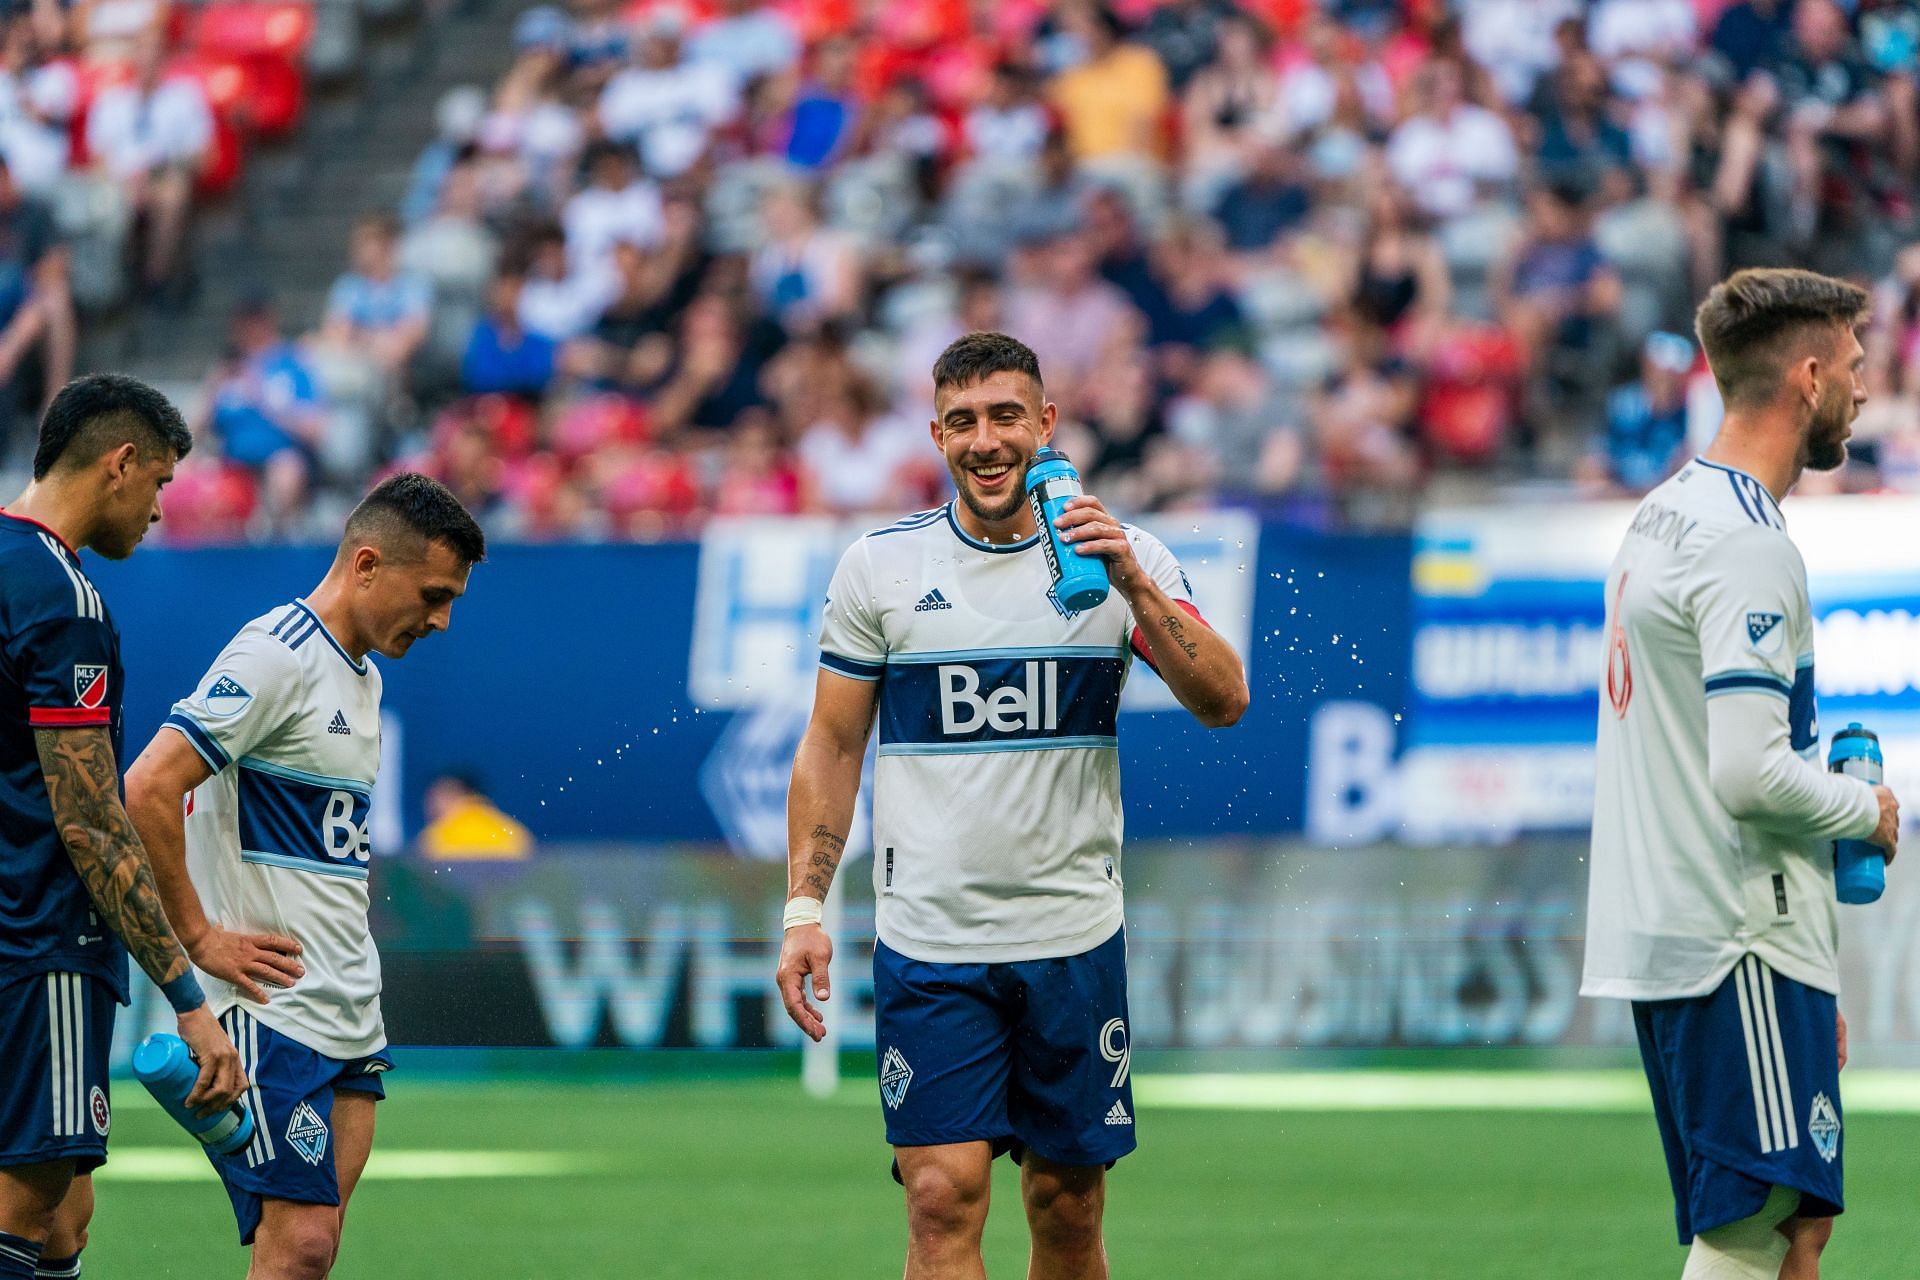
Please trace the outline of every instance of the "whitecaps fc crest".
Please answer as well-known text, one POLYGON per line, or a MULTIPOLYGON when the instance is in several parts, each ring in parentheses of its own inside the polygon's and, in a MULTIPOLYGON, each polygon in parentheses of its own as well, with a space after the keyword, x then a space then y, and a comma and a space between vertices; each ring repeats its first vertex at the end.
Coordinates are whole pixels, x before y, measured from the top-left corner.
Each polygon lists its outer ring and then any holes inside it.
POLYGON ((1818 1153, 1825 1162, 1831 1163, 1837 1158, 1842 1127, 1836 1108, 1824 1092, 1816 1093, 1812 1102, 1806 1127, 1818 1153))
POLYGON ((897 1110, 904 1100, 913 1075, 912 1070, 896 1047, 889 1046, 880 1064, 879 1080, 883 1100, 890 1109, 897 1110))
POLYGON ((328 1146, 329 1131, 326 1123, 308 1102, 302 1100, 292 1113, 286 1132, 287 1140, 304 1160, 313 1165, 318 1165, 328 1146))

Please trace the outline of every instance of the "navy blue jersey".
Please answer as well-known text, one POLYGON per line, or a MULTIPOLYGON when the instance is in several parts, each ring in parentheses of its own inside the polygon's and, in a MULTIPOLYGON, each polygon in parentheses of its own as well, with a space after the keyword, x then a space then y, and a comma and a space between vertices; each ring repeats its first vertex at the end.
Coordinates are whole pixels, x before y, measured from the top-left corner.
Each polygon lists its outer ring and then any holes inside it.
POLYGON ((101 921, 57 834, 33 733, 37 728, 109 727, 116 760, 122 756, 121 706, 124 683, 118 635, 103 602, 71 549, 39 523, 0 512, 0 986, 49 971, 76 972, 105 980, 124 1003, 127 989, 126 952, 114 932, 101 921))

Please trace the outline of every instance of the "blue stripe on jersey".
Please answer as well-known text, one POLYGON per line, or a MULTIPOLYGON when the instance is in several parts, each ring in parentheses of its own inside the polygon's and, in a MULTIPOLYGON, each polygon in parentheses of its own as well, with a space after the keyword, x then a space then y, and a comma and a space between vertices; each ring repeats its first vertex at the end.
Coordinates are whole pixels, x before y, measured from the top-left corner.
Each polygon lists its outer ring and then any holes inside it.
POLYGON ((1038 531, 1020 542, 1008 544, 995 544, 984 542, 974 538, 966 532, 958 522, 954 510, 954 505, 951 501, 942 510, 955 535, 963 542, 973 548, 991 553, 1002 554, 1019 552, 1036 545, 1041 535, 1038 531))
POLYGON ((237 772, 238 830, 243 860, 337 876, 366 879, 369 856, 367 825, 371 796, 361 783, 335 786, 308 780, 311 776, 243 756, 237 772))
POLYGON ((1818 744, 1818 737, 1813 662, 1808 656, 1797 669, 1789 696, 1790 745, 1795 752, 1804 752, 1818 744))
POLYGON ((909 532, 929 527, 937 523, 944 517, 946 508, 942 507, 908 516, 888 527, 872 531, 865 536, 872 537, 884 536, 888 534, 909 532))
POLYGON ((291 609, 276 622, 269 634, 277 638, 282 637, 283 631, 287 629, 291 623, 302 616, 298 609, 291 609))
POLYGON ((846 677, 866 681, 875 681, 880 679, 885 669, 884 664, 876 664, 848 658, 823 650, 820 656, 820 665, 824 668, 846 677))
POLYGON ((883 744, 877 748, 877 755, 884 756, 971 754, 991 752, 1067 749, 1097 749, 1118 750, 1117 736, 1086 735, 1082 736, 1041 739, 916 744, 910 743, 883 744))
POLYGON ((336 653, 358 674, 364 675, 367 670, 365 662, 353 659, 339 643, 314 611, 302 601, 296 600, 293 605, 312 620, 314 627, 336 653))
POLYGON ((1102 649, 1099 656, 1025 651, 1021 657, 987 657, 968 653, 969 661, 889 663, 881 687, 879 718, 881 750, 894 754, 908 753, 905 749, 933 747, 936 751, 1006 749, 1008 744, 1083 745, 1069 740, 1109 740, 1115 738, 1117 709, 1127 664, 1115 652, 1102 649))
POLYGON ((297 650, 312 636, 317 628, 317 624, 303 621, 290 628, 283 638, 290 649, 297 650))
POLYGON ((350 791, 370 799, 371 784, 356 780, 317 774, 251 756, 245 756, 240 759, 241 767, 287 780, 325 789, 350 791))
POLYGON ((1793 687, 1789 682, 1770 673, 1758 671, 1724 672, 1707 677, 1704 682, 1706 692, 1709 697, 1724 693, 1748 691, 1770 692, 1783 697, 1790 697, 1793 687))
POLYGON ((175 710, 169 714, 163 724, 180 732, 215 773, 222 771, 231 763, 231 758, 210 733, 185 713, 175 710))
POLYGON ((901 665, 935 663, 963 663, 995 659, 1098 658, 1124 658, 1130 652, 1126 646, 1053 646, 1021 647, 1007 647, 944 651, 908 651, 889 654, 887 660, 888 665, 901 665))
POLYGON ((1762 482, 1747 472, 1697 457, 1699 464, 1725 473, 1737 499, 1750 520, 1768 527, 1784 529, 1784 517, 1771 493, 1762 482))

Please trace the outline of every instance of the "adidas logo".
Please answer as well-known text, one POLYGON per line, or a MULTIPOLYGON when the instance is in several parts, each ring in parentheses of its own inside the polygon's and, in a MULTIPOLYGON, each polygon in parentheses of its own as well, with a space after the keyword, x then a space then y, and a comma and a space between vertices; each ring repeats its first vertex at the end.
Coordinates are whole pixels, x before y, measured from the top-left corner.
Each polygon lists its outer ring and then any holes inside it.
POLYGON ((1133 1121, 1131 1117, 1120 1100, 1116 1099, 1113 1105, 1106 1114, 1104 1123, 1109 1126, 1132 1125, 1133 1121))
POLYGON ((342 711, 337 710, 327 730, 330 734, 351 735, 352 731, 345 719, 342 711))
POLYGON ((953 609, 953 605, 947 601, 939 589, 935 588, 922 597, 914 607, 915 612, 927 612, 953 609))

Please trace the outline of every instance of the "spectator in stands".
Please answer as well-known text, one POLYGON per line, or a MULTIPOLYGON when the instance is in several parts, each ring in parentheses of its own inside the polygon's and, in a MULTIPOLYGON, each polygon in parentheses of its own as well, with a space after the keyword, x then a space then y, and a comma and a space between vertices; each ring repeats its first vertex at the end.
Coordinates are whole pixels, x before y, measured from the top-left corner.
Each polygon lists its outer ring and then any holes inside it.
POLYGON ((437 103, 435 111, 436 135, 418 157, 410 175, 407 193, 401 204, 401 218, 408 227, 416 226, 430 218, 439 208, 442 190, 450 173, 474 145, 487 111, 486 94, 474 85, 459 85, 446 91, 437 103))
POLYGON ((352 232, 352 270, 338 278, 329 291, 319 341, 337 350, 354 353, 372 363, 395 388, 405 383, 408 367, 427 336, 432 298, 427 281, 399 269, 397 257, 400 229, 397 219, 376 213, 360 219, 352 232))
POLYGON ((637 148, 647 174, 663 179, 683 174, 706 154, 713 134, 736 117, 740 109, 739 87, 732 73, 720 64, 686 58, 682 40, 686 19, 678 8, 658 8, 641 23, 634 63, 611 77, 598 102, 599 124, 612 141, 637 148))
POLYGON ((1342 363, 1312 398, 1307 409, 1319 478, 1329 491, 1350 498, 1358 493, 1411 495, 1423 472, 1413 432, 1419 389, 1414 369, 1393 352, 1382 330, 1352 317, 1343 326, 1342 363))
POLYGON ((764 4, 762 0, 720 0, 717 7, 721 15, 697 29, 689 43, 689 53, 695 61, 717 65, 727 70, 742 87, 760 78, 779 75, 795 68, 802 51, 798 34, 785 16, 764 4))
POLYGON ((525 276, 511 268, 500 271, 490 288, 487 308, 468 340, 461 366, 461 381, 464 392, 475 395, 499 393, 535 398, 544 393, 555 374, 557 345, 549 336, 524 328, 520 319, 525 276))
POLYGON ((519 295, 519 320, 522 327, 557 344, 572 340, 590 331, 620 287, 617 272, 597 270, 575 270, 570 260, 567 236, 557 225, 546 224, 533 229, 521 252, 528 268, 519 295))
POLYGON ((792 453, 781 447, 779 431, 771 416, 761 409, 744 415, 729 433, 725 449, 723 469, 715 489, 714 513, 718 515, 794 515, 810 508, 805 479, 792 453))
POLYGON ((1224 30, 1244 14, 1228 0, 1168 0, 1150 12, 1139 32, 1139 41, 1155 53, 1165 68, 1173 90, 1181 93, 1218 58, 1221 49, 1230 38, 1224 30))
POLYGON ((213 155, 214 119, 203 90, 192 78, 165 76, 165 46, 158 35, 149 35, 137 41, 133 81, 103 88, 87 116, 86 147, 105 173, 120 184, 142 230, 137 245, 143 285, 156 296, 175 280, 190 219, 195 181, 213 155))
POLYGON ((1300 429, 1300 404, 1282 392, 1250 351, 1230 347, 1208 354, 1194 380, 1192 391, 1177 398, 1169 407, 1169 432, 1198 454, 1210 489, 1246 496, 1282 494, 1303 484, 1310 459, 1300 429))
POLYGON ((1499 115, 1466 99, 1464 70, 1452 60, 1434 59, 1417 74, 1412 89, 1417 110, 1395 129, 1388 144, 1387 161, 1393 177, 1414 196, 1426 213, 1444 220, 1467 212, 1484 189, 1511 184, 1519 175, 1519 158, 1510 128, 1499 115))
POLYGON ((1643 342, 1638 379, 1615 389, 1607 400, 1605 433, 1581 469, 1581 477, 1588 483, 1638 496, 1657 486, 1685 460, 1687 452, 1687 379, 1696 359, 1693 343, 1682 335, 1657 331, 1643 342))
POLYGON ((1353 263, 1351 282, 1345 294, 1359 321, 1385 332, 1395 349, 1417 361, 1430 349, 1448 320, 1451 302, 1451 282, 1445 259, 1435 238, 1428 232, 1409 194, 1391 182, 1377 186, 1369 201, 1369 221, 1353 263))
POLYGON ((849 151, 858 126, 860 104, 853 87, 856 47, 851 39, 839 38, 822 41, 813 53, 811 73, 801 87, 789 113, 784 154, 787 162, 801 171, 814 172, 830 166, 849 151))
POLYGON ((6 25, 0 51, 0 158, 4 158, 15 184, 27 192, 44 195, 68 170, 72 147, 70 120, 79 95, 79 83, 70 62, 45 60, 39 54, 31 20, 17 19, 6 25))
POLYGON ((583 158, 588 180, 586 186, 566 202, 563 218, 568 275, 593 286, 603 285, 611 278, 613 245, 621 240, 648 246, 659 242, 664 232, 661 198, 657 187, 639 174, 634 152, 624 144, 603 141, 589 146, 583 158))
POLYGON ((324 424, 323 407, 315 379, 296 347, 283 336, 278 311, 270 295, 256 290, 242 299, 233 312, 230 325, 231 346, 227 359, 213 373, 201 429, 212 434, 223 457, 251 473, 262 494, 262 510, 272 530, 284 533, 299 526, 324 424))
POLYGON ((567 65, 571 82, 581 90, 597 90, 628 59, 630 36, 629 25, 622 14, 620 0, 568 0, 572 13, 566 44, 567 65))
POLYGON ((1142 326, 1140 317, 1124 292, 1097 274, 1093 246, 1078 230, 1053 235, 1034 248, 1032 276, 1019 282, 1008 298, 1007 309, 1011 332, 1022 335, 1040 357, 1052 398, 1065 405, 1073 405, 1087 378, 1113 347, 1130 341, 1142 326))
POLYGON ((51 213, 14 183, 10 164, 0 157, 0 458, 6 454, 8 440, 20 415, 33 407, 33 397, 27 385, 31 356, 40 354, 37 378, 44 402, 72 377, 77 327, 68 279, 66 248, 60 244, 51 213))
POLYGON ((1181 190, 1184 205, 1198 213, 1212 209, 1223 191, 1247 172, 1265 140, 1278 104, 1278 79, 1271 64, 1270 42, 1264 27, 1248 14, 1235 13, 1218 22, 1218 58, 1192 75, 1183 95, 1182 118, 1185 172, 1181 190))
POLYGON ((423 801, 429 822, 418 838, 418 851, 431 861, 523 861, 532 855, 535 843, 527 828, 503 812, 485 793, 477 776, 466 771, 443 774, 428 785, 423 801))
POLYGON ((815 190, 789 181, 771 189, 761 202, 761 242, 750 260, 749 275, 753 288, 764 307, 791 331, 798 332, 851 315, 862 298, 861 262, 855 248, 845 235, 821 224, 815 190))
POLYGON ((1161 147, 1160 127, 1170 97, 1167 71, 1149 48, 1126 40, 1120 20, 1103 5, 1087 3, 1070 5, 1062 16, 1062 28, 1084 49, 1084 57, 1054 80, 1051 93, 1071 154, 1090 171, 1135 185, 1157 180, 1161 147))
POLYGON ((1283 236, 1304 224, 1311 207, 1311 191, 1304 180, 1303 161, 1297 148, 1282 138, 1269 134, 1252 150, 1250 167, 1243 178, 1226 188, 1212 213, 1223 229, 1226 249, 1240 256, 1259 257, 1273 250, 1283 236))
POLYGON ((961 125, 964 148, 975 163, 999 173, 1025 174, 1037 163, 1049 130, 1048 114, 1034 92, 1031 78, 1023 66, 1012 61, 994 66, 985 96, 968 110, 961 125))
MULTIPOLYGON (((1830 253, 1837 239, 1855 240, 1868 230, 1876 192, 1868 165, 1875 154, 1885 155, 1890 117, 1872 68, 1865 61, 1849 29, 1846 14, 1831 0, 1797 0, 1791 19, 1792 37, 1778 70, 1788 158, 1792 173, 1791 228, 1797 244, 1811 245, 1817 234, 1830 253)), ((1858 256, 1854 244, 1839 247, 1849 260, 1858 256)))
POLYGON ((680 317, 680 338, 669 373, 653 400, 654 419, 663 433, 683 428, 730 429, 744 413, 766 403, 759 384, 765 359, 762 352, 751 347, 732 301, 718 293, 704 293, 691 302, 680 317))
POLYGON ((922 426, 885 413, 883 400, 869 378, 856 374, 838 380, 819 395, 813 422, 803 431, 796 450, 810 493, 821 509, 837 514, 851 515, 928 505, 941 492, 944 476, 922 426))

